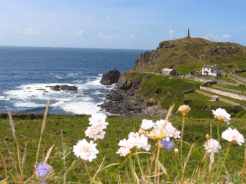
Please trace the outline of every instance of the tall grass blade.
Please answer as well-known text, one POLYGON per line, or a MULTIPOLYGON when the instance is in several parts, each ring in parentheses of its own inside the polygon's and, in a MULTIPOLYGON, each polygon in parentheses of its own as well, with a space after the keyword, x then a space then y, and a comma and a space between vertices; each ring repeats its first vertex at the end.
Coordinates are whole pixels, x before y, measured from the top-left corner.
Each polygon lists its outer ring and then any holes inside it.
POLYGON ((103 165, 104 161, 106 157, 104 157, 103 160, 100 165, 98 169, 93 177, 93 178, 90 184, 92 184, 92 183, 95 179, 97 175, 102 169, 101 169, 103 165))
POLYGON ((18 162, 20 173, 20 181, 22 184, 22 173, 23 175, 22 164, 20 158, 20 150, 19 146, 15 133, 15 128, 14 124, 10 110, 10 108, 8 108, 9 123, 11 128, 11 131, 16 143, 16 147, 17 151, 18 162))
POLYGON ((37 152, 36 157, 35 165, 37 165, 37 161, 38 159, 40 146, 43 132, 46 124, 46 119, 48 111, 50 100, 51 102, 51 97, 48 101, 44 115, 43 120, 41 131, 41 133, 39 141, 38 148, 37 152))
POLYGON ((45 163, 46 164, 50 155, 53 148, 54 148, 55 144, 51 146, 48 151, 45 158, 43 163, 45 163))
POLYGON ((4 167, 5 173, 5 178, 9 177, 8 176, 8 173, 6 163, 4 158, 2 154, 0 152, 0 156, 1 156, 4 167))

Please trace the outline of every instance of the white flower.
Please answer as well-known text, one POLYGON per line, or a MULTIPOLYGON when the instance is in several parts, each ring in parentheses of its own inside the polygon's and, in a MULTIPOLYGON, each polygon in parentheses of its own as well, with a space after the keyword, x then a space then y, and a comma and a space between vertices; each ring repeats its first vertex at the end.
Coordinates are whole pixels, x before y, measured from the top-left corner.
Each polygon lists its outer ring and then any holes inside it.
MULTIPOLYGON (((156 121, 154 128, 155 129, 164 129, 165 127, 165 120, 161 120, 163 119, 156 121)), ((167 122, 169 122, 168 119, 167 122)))
POLYGON ((98 129, 102 130, 106 128, 107 128, 108 122, 105 121, 107 117, 106 115, 98 113, 99 114, 92 114, 92 115, 89 119, 90 122, 88 123, 91 125, 98 128, 98 129))
POLYGON ((236 142, 241 146, 242 144, 242 142, 243 144, 245 140, 243 136, 235 127, 235 129, 231 129, 230 127, 222 133, 222 138, 228 141, 229 142, 235 143, 236 142))
POLYGON ((181 105, 178 109, 178 110, 182 115, 183 116, 184 116, 190 111, 190 107, 187 105, 181 105))
POLYGON ((120 147, 120 148, 116 153, 121 155, 119 156, 125 156, 130 153, 130 152, 132 148, 136 148, 140 149, 142 148, 146 150, 147 151, 149 151, 151 146, 152 145, 148 144, 148 137, 147 137, 143 135, 139 135, 139 133, 130 132, 128 136, 128 140, 125 139, 121 140, 120 141, 118 144, 120 147))
POLYGON ((73 151, 75 155, 78 158, 79 157, 84 160, 89 160, 87 161, 92 162, 93 159, 97 158, 96 154, 100 153, 99 152, 96 147, 97 145, 98 144, 94 144, 91 140, 89 144, 84 138, 83 140, 79 140, 77 144, 73 146, 73 151))
POLYGON ((103 130, 107 128, 108 122, 105 122, 105 121, 107 117, 106 115, 100 114, 93 114, 91 118, 89 118, 89 123, 91 126, 87 128, 87 130, 85 132, 86 136, 90 138, 94 139, 95 142, 97 139, 103 139, 105 135, 106 132, 103 130))
POLYGON ((164 129, 153 129, 148 136, 149 136, 149 138, 153 139, 155 141, 162 139, 166 139, 167 137, 167 131, 164 129))
POLYGON ((220 151, 218 150, 222 148, 221 147, 218 141, 214 139, 209 139, 211 140, 206 141, 204 145, 206 151, 209 153, 213 150, 214 153, 218 153, 220 151))
POLYGON ((139 127, 142 129, 146 131, 150 129, 154 126, 154 124, 152 120, 143 119, 142 122, 141 126, 139 127))
POLYGON ((120 148, 116 153, 116 154, 120 154, 119 155, 124 157, 130 153, 130 149, 125 147, 120 147, 120 148))
POLYGON ((213 110, 212 111, 212 112, 214 116, 215 119, 219 121, 223 121, 229 123, 227 124, 231 124, 228 122, 232 119, 231 118, 230 119, 231 115, 227 113, 225 109, 217 108, 219 109, 213 110))
POLYGON ((182 132, 178 131, 180 130, 174 129, 173 133, 173 137, 176 138, 180 138, 180 133, 182 132))
POLYGON ((176 138, 180 138, 180 131, 179 131, 175 128, 173 127, 172 123, 167 120, 166 121, 161 119, 161 120, 156 121, 154 128, 155 129, 164 129, 165 133, 166 131, 166 135, 165 139, 168 141, 171 140, 169 139, 173 137, 176 138))

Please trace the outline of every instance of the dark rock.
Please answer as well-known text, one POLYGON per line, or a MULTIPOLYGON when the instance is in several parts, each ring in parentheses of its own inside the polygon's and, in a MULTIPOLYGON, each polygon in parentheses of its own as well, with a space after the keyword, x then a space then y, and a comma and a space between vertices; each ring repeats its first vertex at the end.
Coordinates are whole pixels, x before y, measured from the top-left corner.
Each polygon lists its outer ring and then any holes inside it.
POLYGON ((60 86, 58 85, 54 86, 47 86, 45 87, 49 87, 53 90, 56 91, 60 91, 60 86))
POLYGON ((61 85, 57 85, 55 86, 47 86, 45 87, 50 87, 51 89, 55 91, 66 90, 77 90, 77 87, 75 86, 61 85))
POLYGON ((118 82, 118 81, 120 77, 120 72, 118 70, 114 69, 115 70, 109 70, 109 71, 108 73, 104 73, 102 78, 100 82, 101 84, 106 85, 110 85, 118 82))
POLYGON ((60 88, 62 90, 77 90, 77 87, 75 86, 61 85, 60 88))

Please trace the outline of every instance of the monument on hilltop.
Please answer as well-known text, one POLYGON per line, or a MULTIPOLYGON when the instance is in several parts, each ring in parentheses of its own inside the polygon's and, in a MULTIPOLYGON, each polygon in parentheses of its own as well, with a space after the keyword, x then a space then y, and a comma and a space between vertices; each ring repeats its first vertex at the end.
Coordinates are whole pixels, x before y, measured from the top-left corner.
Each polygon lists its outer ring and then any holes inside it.
POLYGON ((191 38, 190 37, 189 27, 188 30, 187 38, 191 38))

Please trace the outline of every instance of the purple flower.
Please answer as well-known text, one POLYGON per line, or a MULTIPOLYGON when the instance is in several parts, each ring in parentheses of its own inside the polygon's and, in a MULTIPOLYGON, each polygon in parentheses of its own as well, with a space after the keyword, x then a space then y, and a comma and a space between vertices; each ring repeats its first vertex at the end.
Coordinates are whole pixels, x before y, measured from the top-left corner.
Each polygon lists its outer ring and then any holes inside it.
POLYGON ((42 178, 49 175, 49 173, 51 168, 52 167, 47 164, 41 163, 35 166, 36 170, 36 172, 35 172, 37 176, 42 178))
POLYGON ((166 141, 168 140, 163 139, 160 141, 163 146, 164 149, 169 150, 173 148, 174 146, 174 144, 172 140, 166 141))

